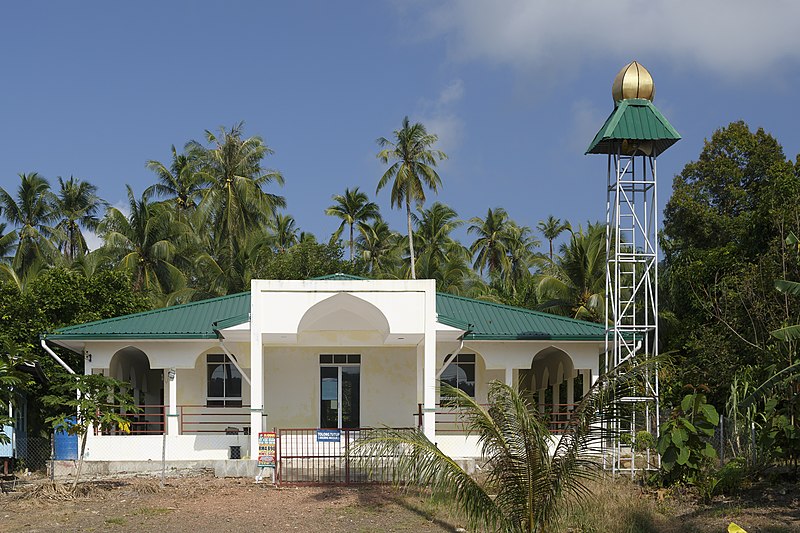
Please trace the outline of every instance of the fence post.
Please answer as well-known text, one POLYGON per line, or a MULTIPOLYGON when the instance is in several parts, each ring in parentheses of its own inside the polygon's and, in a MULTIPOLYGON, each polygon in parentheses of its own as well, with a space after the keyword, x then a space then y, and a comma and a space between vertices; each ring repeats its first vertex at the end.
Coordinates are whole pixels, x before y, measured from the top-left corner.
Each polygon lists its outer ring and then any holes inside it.
POLYGON ((350 431, 347 429, 343 429, 345 436, 345 484, 350 485, 350 466, 349 445, 349 441, 350 431))
POLYGON ((418 404, 418 408, 417 419, 418 424, 417 426, 420 430, 423 426, 423 404, 419 403, 418 404))

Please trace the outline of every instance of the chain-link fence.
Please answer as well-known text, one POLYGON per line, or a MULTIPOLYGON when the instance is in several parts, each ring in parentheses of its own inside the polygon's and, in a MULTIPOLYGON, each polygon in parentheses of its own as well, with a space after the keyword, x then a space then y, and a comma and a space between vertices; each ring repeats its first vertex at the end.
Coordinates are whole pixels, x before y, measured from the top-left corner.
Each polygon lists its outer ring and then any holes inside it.
POLYGON ((52 454, 52 439, 49 437, 39 437, 23 435, 17 435, 15 439, 15 470, 20 471, 42 472, 46 470, 48 461, 52 454))

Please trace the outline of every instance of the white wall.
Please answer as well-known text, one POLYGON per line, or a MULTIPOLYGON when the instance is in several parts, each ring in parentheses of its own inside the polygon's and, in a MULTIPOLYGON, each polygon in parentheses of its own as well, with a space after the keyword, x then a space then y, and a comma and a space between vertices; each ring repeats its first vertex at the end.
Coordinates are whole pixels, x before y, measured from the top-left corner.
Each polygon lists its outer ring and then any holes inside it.
POLYGON ((264 352, 264 379, 266 427, 291 428, 319 428, 320 390, 320 371, 319 354, 361 354, 361 406, 360 417, 362 426, 378 427, 385 425, 396 427, 409 427, 415 424, 414 415, 417 411, 416 384, 416 348, 390 347, 363 347, 359 348, 327 347, 265 347, 264 352))

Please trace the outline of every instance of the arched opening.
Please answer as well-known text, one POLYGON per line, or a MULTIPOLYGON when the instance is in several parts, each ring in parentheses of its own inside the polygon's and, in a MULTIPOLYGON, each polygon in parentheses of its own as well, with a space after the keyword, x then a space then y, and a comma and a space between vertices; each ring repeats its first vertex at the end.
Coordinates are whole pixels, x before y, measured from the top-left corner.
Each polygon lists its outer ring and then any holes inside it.
POLYGON ((538 352, 532 357, 530 368, 520 370, 520 389, 532 406, 548 417, 553 431, 558 431, 566 422, 570 412, 575 408, 574 364, 570 356, 562 350, 551 346, 538 352))
POLYGON ((131 423, 130 428, 131 434, 161 434, 164 430, 164 388, 163 369, 151 369, 149 359, 143 351, 137 348, 130 346, 118 351, 112 356, 109 367, 109 376, 128 384, 128 391, 132 396, 134 404, 139 408, 139 412, 129 413, 128 418, 131 423))
POLYGON ((307 310, 298 324, 298 343, 309 345, 346 345, 383 344, 390 330, 389 323, 382 311, 374 305, 358 297, 344 293, 339 293, 324 300, 314 305, 307 310))

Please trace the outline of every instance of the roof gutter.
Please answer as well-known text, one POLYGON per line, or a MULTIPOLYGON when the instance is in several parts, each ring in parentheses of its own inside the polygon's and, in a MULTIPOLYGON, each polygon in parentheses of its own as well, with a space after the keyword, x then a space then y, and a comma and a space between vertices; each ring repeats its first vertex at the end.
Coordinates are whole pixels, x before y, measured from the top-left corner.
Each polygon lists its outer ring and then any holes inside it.
POLYGON ((46 343, 45 339, 41 339, 40 343, 43 349, 58 363, 69 373, 73 375, 77 373, 59 357, 46 343))

